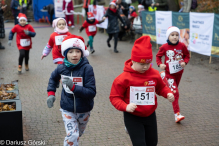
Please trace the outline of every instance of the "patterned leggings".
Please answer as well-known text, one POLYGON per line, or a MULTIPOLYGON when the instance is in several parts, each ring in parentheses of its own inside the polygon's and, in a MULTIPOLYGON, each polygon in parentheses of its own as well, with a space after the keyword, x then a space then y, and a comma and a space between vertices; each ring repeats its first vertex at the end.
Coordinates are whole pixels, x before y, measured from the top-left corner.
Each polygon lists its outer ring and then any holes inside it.
POLYGON ((80 137, 81 137, 84 132, 84 131, 89 120, 90 114, 90 112, 82 113, 75 113, 71 112, 61 109, 60 110, 62 113, 62 115, 65 127, 66 133, 67 134, 64 141, 64 146, 78 146, 79 138, 80 137))

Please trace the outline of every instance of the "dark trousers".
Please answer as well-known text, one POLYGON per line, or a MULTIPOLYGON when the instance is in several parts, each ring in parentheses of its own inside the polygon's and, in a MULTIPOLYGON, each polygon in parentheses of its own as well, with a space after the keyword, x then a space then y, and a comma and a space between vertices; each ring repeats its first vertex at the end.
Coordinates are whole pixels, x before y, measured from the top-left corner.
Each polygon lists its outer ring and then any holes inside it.
POLYGON ((19 65, 21 65, 21 67, 23 63, 23 59, 25 59, 25 65, 28 65, 29 57, 29 50, 26 50, 23 49, 19 50, 20 55, 18 61, 19 59, 19 65))
POLYGON ((19 23, 17 18, 19 13, 15 13, 14 16, 14 21, 15 25, 19 23))
POLYGON ((141 117, 133 115, 127 112, 124 112, 124 122, 130 137, 132 142, 133 146, 156 146, 158 142, 157 127, 156 114, 155 112, 149 116, 147 117, 141 117))
POLYGON ((111 33, 107 35, 109 35, 109 39, 108 37, 107 42, 111 42, 109 41, 113 38, 111 37, 114 37, 114 49, 117 49, 118 35, 118 33, 111 33))

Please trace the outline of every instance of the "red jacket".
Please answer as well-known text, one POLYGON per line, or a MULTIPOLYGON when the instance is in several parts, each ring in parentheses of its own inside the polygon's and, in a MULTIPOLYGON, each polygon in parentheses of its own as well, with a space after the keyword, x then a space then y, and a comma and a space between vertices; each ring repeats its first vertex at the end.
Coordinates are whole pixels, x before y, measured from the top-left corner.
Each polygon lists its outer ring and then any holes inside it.
MULTIPOLYGON (((172 93, 171 91, 165 84, 162 80, 161 76, 160 76, 159 72, 151 67, 144 73, 139 73, 131 68, 132 64, 131 59, 130 59, 125 62, 124 72, 117 77, 114 81, 112 85, 110 96, 110 100, 113 106, 118 110, 122 111, 126 111, 126 107, 130 102, 130 86, 153 86, 155 87, 155 91, 157 94, 162 96, 166 98, 168 93, 172 93)), ((155 105, 137 105, 137 107, 133 113, 131 113, 131 114, 142 117, 146 117, 151 115, 155 110, 157 107, 157 98, 155 95, 155 105)))
POLYGON ((86 32, 87 36, 95 36, 97 32, 97 28, 96 25, 97 23, 98 25, 99 21, 95 19, 95 22, 91 24, 89 23, 85 20, 82 26, 82 27, 86 28, 86 32))
POLYGON ((14 26, 11 31, 13 33, 17 33, 16 40, 17 46, 19 50, 22 49, 26 50, 30 50, 32 47, 32 42, 31 37, 25 34, 24 31, 25 30, 32 31, 30 32, 35 32, 34 28, 29 24, 25 25, 26 26, 22 26, 18 24, 14 26), (24 39, 30 41, 30 45, 26 46, 25 47, 21 46, 21 41, 24 40, 24 39))
POLYGON ((49 42, 48 40, 48 45, 52 47, 50 48, 54 48, 52 50, 52 54, 54 62, 55 64, 56 60, 58 61, 62 61, 58 59, 61 59, 59 58, 63 59, 64 57, 63 55, 62 57, 61 50, 61 44, 59 45, 55 45, 60 42, 56 42, 56 37, 58 36, 62 36, 63 34, 63 38, 72 34, 69 32, 62 34, 58 34, 57 32, 53 32, 50 37, 49 42))
MULTIPOLYGON (((187 48, 184 43, 179 42, 177 45, 168 45, 168 43, 164 44, 160 47, 158 52, 156 56, 156 60, 158 67, 161 63, 162 65, 162 59, 161 61, 162 56, 165 56, 164 64, 166 65, 166 69, 164 69, 168 72, 170 72, 169 69, 169 62, 178 61, 183 61, 187 64, 189 62, 190 58, 189 52, 187 48)), ((177 73, 178 74, 183 72, 183 70, 182 70, 177 73)))
POLYGON ((137 17, 138 16, 136 12, 134 11, 132 11, 130 15, 132 17, 137 17))
POLYGON ((66 3, 66 1, 65 0, 63 0, 63 11, 65 11, 65 13, 66 15, 73 15, 73 10, 74 10, 73 3, 72 0, 69 3, 66 3), (67 4, 67 5, 66 5, 67 4))

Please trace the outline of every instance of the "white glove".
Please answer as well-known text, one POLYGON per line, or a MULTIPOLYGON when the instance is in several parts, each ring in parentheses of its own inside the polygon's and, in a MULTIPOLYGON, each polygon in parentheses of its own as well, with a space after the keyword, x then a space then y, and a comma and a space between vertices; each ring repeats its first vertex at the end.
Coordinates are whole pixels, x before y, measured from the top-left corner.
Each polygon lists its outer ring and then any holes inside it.
POLYGON ((8 43, 9 46, 11 46, 12 40, 9 40, 8 43))

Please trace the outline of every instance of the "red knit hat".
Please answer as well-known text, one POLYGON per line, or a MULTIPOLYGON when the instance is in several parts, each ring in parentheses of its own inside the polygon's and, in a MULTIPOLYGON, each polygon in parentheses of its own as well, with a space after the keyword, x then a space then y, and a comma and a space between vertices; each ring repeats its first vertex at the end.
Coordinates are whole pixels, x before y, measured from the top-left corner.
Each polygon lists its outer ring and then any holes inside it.
POLYGON ((61 48, 61 52, 63 56, 65 56, 64 53, 64 52, 70 48, 80 49, 83 53, 83 57, 85 57, 89 56, 89 51, 87 49, 86 45, 84 44, 84 40, 81 36, 71 35, 66 37, 65 37, 63 41, 62 40, 61 48))
POLYGON ((27 18, 25 14, 21 13, 19 13, 17 17, 18 21, 22 20, 23 19, 27 21, 27 18))
POLYGON ((95 18, 92 12, 87 12, 87 15, 89 20, 94 19, 95 19, 95 18))
POLYGON ((151 63, 153 58, 152 50, 152 46, 150 42, 150 40, 151 40, 149 36, 143 36, 141 37, 135 41, 134 45, 132 49, 131 56, 131 60, 136 61, 134 62, 147 63, 151 63))

